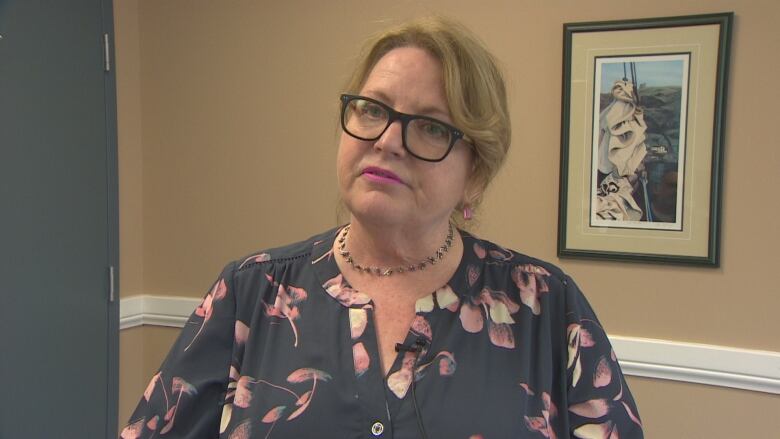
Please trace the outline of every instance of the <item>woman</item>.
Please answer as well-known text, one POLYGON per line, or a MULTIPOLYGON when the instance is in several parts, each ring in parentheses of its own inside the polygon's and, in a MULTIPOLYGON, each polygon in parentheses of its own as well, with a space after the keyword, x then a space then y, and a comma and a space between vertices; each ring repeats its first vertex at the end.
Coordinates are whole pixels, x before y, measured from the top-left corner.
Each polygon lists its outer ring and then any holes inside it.
POLYGON ((491 56, 464 27, 442 19, 426 19, 391 29, 370 42, 341 101, 342 132, 337 162, 339 188, 350 217, 348 224, 296 244, 257 253, 228 265, 191 318, 159 372, 153 378, 122 437, 255 438, 478 438, 539 437, 642 438, 639 415, 605 334, 575 283, 556 267, 477 238, 452 226, 454 213, 468 220, 505 156, 511 137, 503 82, 491 56))

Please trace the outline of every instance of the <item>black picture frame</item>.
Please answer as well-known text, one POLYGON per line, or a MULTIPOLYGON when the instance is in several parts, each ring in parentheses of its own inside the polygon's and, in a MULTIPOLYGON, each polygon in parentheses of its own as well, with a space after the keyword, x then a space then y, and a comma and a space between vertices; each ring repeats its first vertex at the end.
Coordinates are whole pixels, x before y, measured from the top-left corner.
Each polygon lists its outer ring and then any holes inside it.
POLYGON ((557 256, 564 257, 695 265, 719 267, 723 157, 729 58, 734 14, 729 12, 703 15, 564 24, 562 117, 558 239, 557 256))

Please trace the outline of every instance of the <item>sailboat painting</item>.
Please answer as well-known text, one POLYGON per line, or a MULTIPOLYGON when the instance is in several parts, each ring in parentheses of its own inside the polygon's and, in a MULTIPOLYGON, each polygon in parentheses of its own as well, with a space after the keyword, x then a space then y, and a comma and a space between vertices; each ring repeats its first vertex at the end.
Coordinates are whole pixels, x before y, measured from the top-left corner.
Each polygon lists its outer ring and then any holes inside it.
POLYGON ((591 166, 590 227, 647 229, 682 231, 684 214, 683 191, 685 183, 686 131, 690 53, 671 54, 595 58, 591 166))

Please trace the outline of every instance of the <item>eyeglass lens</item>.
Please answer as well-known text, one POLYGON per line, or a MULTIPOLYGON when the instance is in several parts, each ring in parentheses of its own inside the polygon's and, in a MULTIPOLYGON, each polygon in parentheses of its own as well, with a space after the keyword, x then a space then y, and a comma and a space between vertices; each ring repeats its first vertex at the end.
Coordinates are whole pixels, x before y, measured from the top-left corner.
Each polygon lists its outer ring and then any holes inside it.
MULTIPOLYGON (((406 147, 414 154, 426 159, 437 160, 442 158, 447 153, 451 143, 452 133, 448 127, 431 119, 422 117, 413 117, 404 125, 405 133, 406 147)), ((375 140, 381 136, 390 123, 390 114, 387 108, 374 102, 358 98, 349 101, 344 110, 344 127, 348 134, 364 140, 375 140)))

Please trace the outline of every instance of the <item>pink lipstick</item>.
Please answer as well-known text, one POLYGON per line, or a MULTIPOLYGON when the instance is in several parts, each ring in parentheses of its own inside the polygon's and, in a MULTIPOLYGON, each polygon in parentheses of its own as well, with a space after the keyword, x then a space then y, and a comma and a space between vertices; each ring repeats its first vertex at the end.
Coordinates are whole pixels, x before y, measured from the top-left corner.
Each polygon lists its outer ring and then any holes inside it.
POLYGON ((388 184, 403 184, 404 182, 397 175, 390 171, 377 167, 370 166, 366 168, 362 171, 361 175, 374 182, 388 184))

